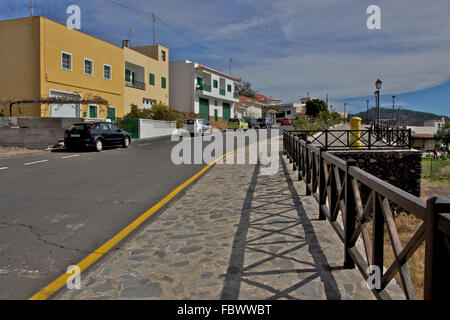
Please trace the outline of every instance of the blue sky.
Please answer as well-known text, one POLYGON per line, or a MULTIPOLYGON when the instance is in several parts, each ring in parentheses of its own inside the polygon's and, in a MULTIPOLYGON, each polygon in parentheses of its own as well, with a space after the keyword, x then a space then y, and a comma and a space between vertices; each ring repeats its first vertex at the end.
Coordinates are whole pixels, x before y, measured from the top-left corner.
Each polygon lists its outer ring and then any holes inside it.
MULTIPOLYGON (((410 0, 406 1, 370 0, 236 0, 112 0, 139 10, 153 13, 176 30, 201 45, 246 67, 245 70, 232 61, 232 74, 250 82, 256 90, 263 94, 281 98, 285 102, 294 102, 309 92, 310 96, 324 98, 328 92, 330 102, 338 111, 342 111, 344 102, 348 102, 351 112, 365 110, 367 98, 373 107, 374 82, 378 78, 383 80, 381 104, 392 107, 392 94, 397 97, 396 104, 404 108, 435 113, 450 116, 450 0, 410 0), (367 8, 371 3, 381 7, 381 30, 368 30, 366 26, 367 8)), ((144 45, 153 43, 151 16, 124 8, 105 0, 34 0, 34 15, 41 15, 65 24, 67 18, 66 9, 71 4, 79 4, 82 16, 81 31, 118 45, 122 39, 127 39, 130 26, 135 31, 131 39, 131 45, 144 45)), ((156 41, 170 49, 171 60, 192 60, 225 72, 229 72, 229 60, 200 48, 171 30, 158 20, 156 26, 156 41)), ((29 0, 0 0, 0 20, 29 16, 29 0)))

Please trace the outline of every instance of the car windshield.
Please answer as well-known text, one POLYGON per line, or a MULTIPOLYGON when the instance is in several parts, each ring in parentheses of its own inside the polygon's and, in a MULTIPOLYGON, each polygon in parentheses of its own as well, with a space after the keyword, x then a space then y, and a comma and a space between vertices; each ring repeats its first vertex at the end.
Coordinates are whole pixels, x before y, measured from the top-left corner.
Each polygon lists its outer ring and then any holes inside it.
POLYGON ((258 118, 257 121, 265 121, 265 118, 258 118))

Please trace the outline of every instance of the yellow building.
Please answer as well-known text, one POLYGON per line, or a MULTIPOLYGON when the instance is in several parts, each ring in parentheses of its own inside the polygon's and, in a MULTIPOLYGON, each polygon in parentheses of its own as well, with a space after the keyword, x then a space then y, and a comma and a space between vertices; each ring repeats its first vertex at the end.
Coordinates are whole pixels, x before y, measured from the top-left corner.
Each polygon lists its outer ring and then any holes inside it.
POLYGON ((123 41, 123 45, 125 66, 124 112, 126 115, 131 109, 132 103, 142 109, 151 108, 154 103, 159 102, 169 105, 169 49, 159 45, 136 47, 129 48, 127 41, 123 41))
MULTIPOLYGON (((82 100, 97 96, 109 101, 107 106, 97 105, 55 104, 49 105, 29 104, 15 105, 12 111, 12 116, 73 117, 100 118, 112 117, 122 117, 124 113, 124 60, 123 49, 76 30, 72 30, 63 25, 43 17, 38 16, 4 21, 0 21, 0 69, 2 73, 0 77, 0 100, 16 100, 55 97, 69 98, 79 96, 82 100)), ((9 108, 3 107, 2 113, 9 116, 9 108)))

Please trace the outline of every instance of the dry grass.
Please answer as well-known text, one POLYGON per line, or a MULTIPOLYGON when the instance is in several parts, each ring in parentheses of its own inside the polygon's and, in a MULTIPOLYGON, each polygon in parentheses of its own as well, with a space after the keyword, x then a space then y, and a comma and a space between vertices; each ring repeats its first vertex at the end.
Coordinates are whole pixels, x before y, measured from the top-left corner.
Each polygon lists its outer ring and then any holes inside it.
MULTIPOLYGON (((409 271, 416 295, 416 299, 423 299, 424 281, 425 243, 420 246, 406 263, 409 271)), ((398 233, 403 249, 413 236, 420 226, 423 220, 417 218, 411 214, 401 213, 394 218, 398 233)), ((395 259, 392 243, 391 243, 388 232, 385 226, 384 235, 384 266, 388 269, 395 259)), ((400 275, 401 274, 397 273, 395 279, 399 285, 403 288, 400 275)), ((368 229, 371 239, 372 237, 372 222, 368 222, 368 229)))

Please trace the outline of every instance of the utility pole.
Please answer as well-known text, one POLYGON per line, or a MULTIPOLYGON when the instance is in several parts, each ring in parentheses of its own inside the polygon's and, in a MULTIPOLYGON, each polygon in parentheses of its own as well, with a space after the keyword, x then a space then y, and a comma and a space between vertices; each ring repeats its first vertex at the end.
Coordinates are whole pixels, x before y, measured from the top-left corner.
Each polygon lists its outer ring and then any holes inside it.
POLYGON ((231 75, 231 69, 232 59, 230 56, 229 61, 229 75, 231 75))
POLYGON ((30 16, 33 17, 33 2, 34 1, 30 0, 30 16))
POLYGON ((392 118, 394 121, 395 117, 394 106, 395 100, 395 96, 392 96, 393 105, 392 110, 392 118))
POLYGON ((326 95, 326 103, 328 107, 328 92, 326 95))
POLYGON ((153 45, 157 44, 156 43, 155 36, 155 27, 156 17, 153 13, 152 15, 153 27, 153 45))

